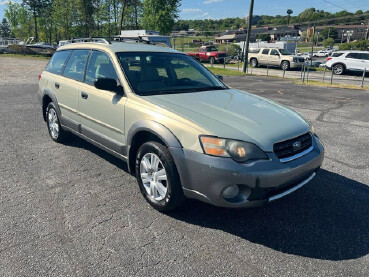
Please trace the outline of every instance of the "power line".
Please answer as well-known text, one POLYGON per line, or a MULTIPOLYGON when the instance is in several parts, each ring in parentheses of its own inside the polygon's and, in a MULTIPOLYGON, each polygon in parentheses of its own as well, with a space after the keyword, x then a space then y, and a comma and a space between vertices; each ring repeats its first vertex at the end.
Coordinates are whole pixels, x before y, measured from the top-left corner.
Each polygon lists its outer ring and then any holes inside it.
POLYGON ((326 3, 334 6, 345 11, 349 11, 348 10, 336 4, 326 0, 321 0, 326 3))

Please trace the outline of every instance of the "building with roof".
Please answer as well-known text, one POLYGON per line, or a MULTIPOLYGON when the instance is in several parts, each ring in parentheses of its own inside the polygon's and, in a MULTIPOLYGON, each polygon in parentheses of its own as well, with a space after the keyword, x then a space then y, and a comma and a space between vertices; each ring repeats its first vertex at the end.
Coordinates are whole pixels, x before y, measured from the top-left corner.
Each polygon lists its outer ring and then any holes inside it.
POLYGON ((368 39, 369 25, 364 24, 356 25, 344 25, 342 24, 340 25, 319 26, 308 28, 307 31, 307 36, 308 38, 314 34, 316 34, 322 31, 327 28, 335 28, 338 32, 338 36, 334 39, 337 41, 341 41, 343 42, 347 40, 347 41, 358 40, 368 39))

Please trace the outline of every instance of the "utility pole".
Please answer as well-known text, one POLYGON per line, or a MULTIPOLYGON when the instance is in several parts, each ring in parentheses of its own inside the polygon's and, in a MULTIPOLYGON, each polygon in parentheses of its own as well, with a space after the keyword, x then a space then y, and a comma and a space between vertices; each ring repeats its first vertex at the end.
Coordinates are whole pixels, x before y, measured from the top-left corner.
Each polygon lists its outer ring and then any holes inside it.
POLYGON ((251 0, 250 5, 249 15, 248 20, 248 26, 246 38, 246 44, 245 48, 244 59, 243 71, 245 74, 248 66, 248 57, 249 47, 250 37, 252 22, 253 14, 254 0, 251 0))
POLYGON ((313 33, 312 42, 311 61, 311 67, 313 63, 314 48, 314 46, 315 38, 314 40, 315 36, 316 24, 314 21, 313 33))

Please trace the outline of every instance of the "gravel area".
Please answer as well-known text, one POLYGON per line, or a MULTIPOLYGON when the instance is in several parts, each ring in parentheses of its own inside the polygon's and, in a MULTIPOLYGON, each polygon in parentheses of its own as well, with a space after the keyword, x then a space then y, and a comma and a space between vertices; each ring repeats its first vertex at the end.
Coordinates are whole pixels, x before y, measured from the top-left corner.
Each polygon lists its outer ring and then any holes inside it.
POLYGON ((257 77, 225 77, 225 82, 232 86, 275 100, 296 109, 314 123, 317 132, 325 143, 327 152, 323 168, 312 182, 290 195, 262 208, 233 210, 213 207, 196 201, 188 201, 182 209, 169 214, 162 214, 152 209, 141 196, 135 178, 127 173, 126 164, 78 138, 64 144, 56 144, 49 137, 36 96, 38 75, 48 60, 6 58, 0 57, 0 276, 233 276, 369 276, 369 93, 365 91, 304 87, 281 79, 257 77))
POLYGON ((43 58, 39 58, 23 57, 19 58, 15 57, 8 57, 0 55, 0 85, 13 84, 36 84, 37 82, 38 76, 44 69, 49 59, 43 58))

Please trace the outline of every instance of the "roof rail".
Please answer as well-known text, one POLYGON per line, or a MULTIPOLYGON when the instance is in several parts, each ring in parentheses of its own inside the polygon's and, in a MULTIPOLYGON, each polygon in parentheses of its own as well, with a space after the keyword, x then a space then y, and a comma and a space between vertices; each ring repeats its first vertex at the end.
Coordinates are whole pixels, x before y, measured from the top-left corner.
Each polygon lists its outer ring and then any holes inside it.
POLYGON ((166 43, 160 42, 150 41, 147 37, 143 36, 125 37, 119 36, 115 36, 113 39, 113 41, 118 42, 128 42, 141 43, 154 45, 164 47, 170 48, 166 43))
POLYGON ((129 37, 115 36, 113 39, 114 41, 119 42, 130 42, 143 43, 150 44, 150 41, 147 39, 142 38, 144 37, 139 36, 133 37, 129 37))
POLYGON ((112 43, 108 40, 104 38, 100 37, 90 37, 88 38, 73 38, 67 41, 69 42, 66 43, 77 43, 92 42, 108 44, 110 44, 112 43))

